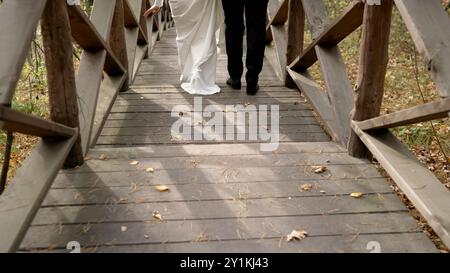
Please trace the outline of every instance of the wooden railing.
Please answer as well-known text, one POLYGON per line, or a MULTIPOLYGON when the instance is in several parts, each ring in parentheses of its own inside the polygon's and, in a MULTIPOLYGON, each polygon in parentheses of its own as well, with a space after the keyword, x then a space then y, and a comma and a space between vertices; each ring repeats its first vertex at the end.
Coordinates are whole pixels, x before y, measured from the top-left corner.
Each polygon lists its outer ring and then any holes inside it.
POLYGON ((271 60, 281 78, 285 79, 288 86, 296 86, 307 97, 329 133, 335 141, 348 148, 350 154, 356 157, 366 157, 371 153, 384 168, 417 208, 446 245, 450 247, 450 193, 425 166, 419 163, 415 156, 387 129, 438 119, 449 118, 450 107, 450 20, 440 0, 410 0, 350 1, 347 9, 333 21, 329 19, 324 0, 289 0, 283 1, 271 0, 269 5, 267 42, 273 41, 270 49, 276 51, 271 60), (395 3, 419 51, 425 59, 440 96, 438 101, 389 114, 380 116, 388 58, 389 41, 392 11, 395 3), (363 33, 360 50, 360 64, 356 92, 353 90, 338 44, 361 26, 363 33), (308 71, 315 62, 319 62, 323 75, 326 92, 322 91, 318 83, 313 80, 308 71), (313 40, 311 44, 304 49, 304 43, 306 20, 308 21, 313 40))
POLYGON ((165 29, 173 25, 167 3, 161 13, 154 17, 144 18, 143 13, 152 3, 147 0, 95 0, 90 18, 75 1, 57 0, 4 0, 0 7, 0 129, 35 136, 43 138, 25 161, 0 199, 0 252, 15 251, 19 244, 58 171, 64 166, 69 168, 81 165, 85 156, 96 140, 119 91, 127 89, 129 83, 133 81, 142 59, 148 56, 154 45, 165 29), (50 120, 40 118, 11 109, 11 104, 32 39, 40 21, 44 46, 47 71, 50 112, 50 120), (73 58, 73 41, 83 49, 77 74, 75 72, 73 58))

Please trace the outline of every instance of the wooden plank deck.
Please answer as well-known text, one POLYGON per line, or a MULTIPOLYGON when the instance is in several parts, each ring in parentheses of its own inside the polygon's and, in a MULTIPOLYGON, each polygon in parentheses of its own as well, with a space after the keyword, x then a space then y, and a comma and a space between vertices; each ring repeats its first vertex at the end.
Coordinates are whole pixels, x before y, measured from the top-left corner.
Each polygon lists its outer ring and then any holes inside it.
MULTIPOLYGON (((103 252, 368 252, 368 242, 380 242, 382 252, 437 252, 436 248, 421 230, 406 208, 392 191, 388 183, 369 161, 350 157, 342 147, 330 141, 316 120, 309 104, 295 91, 282 86, 271 67, 265 66, 262 77, 262 89, 258 96, 250 98, 224 86, 224 93, 204 98, 204 104, 280 104, 281 145, 276 152, 261 152, 259 142, 242 140, 238 143, 202 142, 170 138, 170 127, 174 120, 169 117, 174 104, 190 105, 194 102, 191 96, 180 91, 174 33, 169 31, 157 45, 149 60, 144 61, 130 91, 120 94, 107 121, 96 146, 89 155, 92 159, 80 168, 60 172, 53 184, 22 244, 21 251, 40 251, 67 252, 66 246, 69 241, 79 241, 84 251, 103 252), (284 237, 294 229, 305 230, 310 235, 301 242, 286 242, 284 237), (320 174, 314 173, 314 166, 327 166, 327 171, 320 174), (169 192, 159 192, 154 188, 162 184, 169 188, 169 192), (355 192, 365 193, 364 197, 357 199, 349 196, 355 192), (312 189, 307 191, 300 190, 304 184, 311 184, 312 189), (153 218, 154 212, 159 212, 163 220, 153 218)), ((224 55, 219 57, 218 81, 223 84, 226 76, 224 55)))

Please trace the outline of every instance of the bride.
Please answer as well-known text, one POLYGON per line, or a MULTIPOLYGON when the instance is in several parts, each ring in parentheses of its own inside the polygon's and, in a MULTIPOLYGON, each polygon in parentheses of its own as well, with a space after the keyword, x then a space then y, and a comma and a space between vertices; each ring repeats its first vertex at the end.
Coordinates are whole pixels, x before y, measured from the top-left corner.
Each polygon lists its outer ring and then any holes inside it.
MULTIPOLYGON (((211 95, 220 92, 220 88, 216 83, 216 71, 217 53, 216 32, 220 26, 223 18, 221 4, 220 0, 169 0, 173 18, 175 22, 179 60, 181 68, 181 85, 182 89, 191 94, 198 95, 211 95)), ((163 5, 163 0, 156 0, 154 4, 150 9, 146 11, 145 16, 150 16, 158 13, 163 5)))

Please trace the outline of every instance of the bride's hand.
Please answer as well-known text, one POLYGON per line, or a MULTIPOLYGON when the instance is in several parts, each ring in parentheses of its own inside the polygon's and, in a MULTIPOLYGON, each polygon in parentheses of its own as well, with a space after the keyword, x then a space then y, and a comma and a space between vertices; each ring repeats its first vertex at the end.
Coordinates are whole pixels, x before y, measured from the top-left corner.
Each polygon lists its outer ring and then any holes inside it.
POLYGON ((161 8, 157 6, 156 6, 154 7, 153 7, 147 10, 144 14, 145 17, 147 17, 157 14, 159 11, 160 13, 161 8))

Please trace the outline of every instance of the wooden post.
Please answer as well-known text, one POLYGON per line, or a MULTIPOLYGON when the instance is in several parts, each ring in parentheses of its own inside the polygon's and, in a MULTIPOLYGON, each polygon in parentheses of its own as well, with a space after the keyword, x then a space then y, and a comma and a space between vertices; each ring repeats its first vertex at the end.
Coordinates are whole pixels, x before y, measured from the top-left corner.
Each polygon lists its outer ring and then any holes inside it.
MULTIPOLYGON (((140 25, 147 40, 149 47, 151 43, 151 42, 149 39, 148 33, 147 22, 148 19, 144 16, 145 11, 147 10, 147 6, 148 0, 143 0, 142 2, 141 13, 139 17, 140 19, 140 25)), ((147 59, 149 56, 149 52, 147 49, 144 56, 144 59, 147 59)))
MULTIPOLYGON (((305 16, 301 0, 285 0, 290 2, 289 3, 288 28, 287 58, 287 65, 289 65, 303 52, 304 40, 305 20, 305 16)), ((296 85, 288 73, 286 73, 285 85, 289 88, 296 88, 296 85)))
MULTIPOLYGON (((360 57, 359 72, 356 91, 355 107, 352 114, 354 121, 362 121, 379 116, 384 92, 384 86, 388 60, 389 41, 391 21, 393 5, 393 0, 382 0, 381 5, 370 5, 366 3, 365 9, 360 57)), ((349 154, 355 157, 367 157, 370 153, 356 134, 353 131, 348 144, 349 154)))
MULTIPOLYGON (((71 30, 65 0, 48 1, 42 18, 41 24, 45 53, 47 72, 50 112, 51 119, 56 122, 66 125, 73 128, 80 128, 79 117, 78 103, 75 80, 75 76, 73 60, 73 47, 71 37, 71 30)), ((73 168, 84 163, 80 137, 79 136, 68 156, 64 165, 65 168, 73 168)))
MULTIPOLYGON (((111 28, 111 32, 109 41, 111 50, 115 55, 123 66, 126 70, 129 67, 127 51, 127 47, 125 38, 125 34, 124 7, 123 0, 117 0, 112 23, 111 28)), ((129 89, 129 77, 126 77, 122 90, 125 91, 129 89)), ((129 74, 133 72, 128 71, 129 74)))

